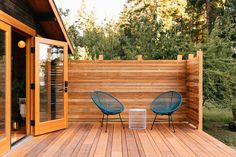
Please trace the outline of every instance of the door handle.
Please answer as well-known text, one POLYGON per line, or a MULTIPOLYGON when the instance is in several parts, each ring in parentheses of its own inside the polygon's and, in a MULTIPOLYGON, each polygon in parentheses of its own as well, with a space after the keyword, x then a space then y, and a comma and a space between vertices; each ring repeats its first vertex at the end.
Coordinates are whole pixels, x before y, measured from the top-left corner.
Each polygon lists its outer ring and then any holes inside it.
POLYGON ((68 86, 68 81, 65 81, 65 88, 69 87, 68 86))
POLYGON ((65 81, 65 90, 63 91, 67 92, 68 90, 68 81, 65 81))

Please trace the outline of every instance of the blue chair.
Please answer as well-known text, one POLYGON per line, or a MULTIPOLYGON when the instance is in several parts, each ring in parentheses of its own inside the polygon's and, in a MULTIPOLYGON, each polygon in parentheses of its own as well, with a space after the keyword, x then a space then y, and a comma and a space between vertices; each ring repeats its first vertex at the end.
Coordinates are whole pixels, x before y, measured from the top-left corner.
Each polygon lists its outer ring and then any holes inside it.
POLYGON ((103 126, 104 114, 107 115, 106 124, 106 128, 105 132, 107 132, 108 119, 108 115, 112 115, 119 114, 119 117, 121 121, 123 128, 124 128, 123 122, 121 118, 120 113, 124 110, 124 106, 118 99, 111 95, 105 92, 101 91, 95 91, 91 93, 91 97, 93 101, 100 110, 102 111, 103 115, 102 119, 101 126, 103 126))
POLYGON ((169 126, 170 128, 170 120, 172 123, 173 130, 175 133, 175 130, 172 117, 172 113, 173 113, 178 109, 179 109, 182 103, 182 95, 179 93, 175 91, 170 91, 162 93, 154 99, 150 105, 151 110, 156 114, 152 124, 151 131, 156 120, 157 115, 168 115, 169 126))

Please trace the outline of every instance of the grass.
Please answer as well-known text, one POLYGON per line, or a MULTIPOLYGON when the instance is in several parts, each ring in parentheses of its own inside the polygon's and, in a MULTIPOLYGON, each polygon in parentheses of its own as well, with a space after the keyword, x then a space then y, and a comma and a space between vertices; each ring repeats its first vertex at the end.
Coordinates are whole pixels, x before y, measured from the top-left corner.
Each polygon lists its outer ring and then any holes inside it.
POLYGON ((229 122, 233 121, 232 111, 229 109, 220 109, 213 107, 207 107, 209 108, 204 107, 203 121, 203 125, 204 131, 218 139, 229 146, 236 148, 236 132, 233 132, 228 129, 228 126, 229 122))

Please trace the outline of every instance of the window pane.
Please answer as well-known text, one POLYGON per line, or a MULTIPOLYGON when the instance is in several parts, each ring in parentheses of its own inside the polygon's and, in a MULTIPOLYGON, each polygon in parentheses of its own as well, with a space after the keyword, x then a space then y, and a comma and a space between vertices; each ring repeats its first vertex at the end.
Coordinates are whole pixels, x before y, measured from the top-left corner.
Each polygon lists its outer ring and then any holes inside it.
POLYGON ((64 67, 63 56, 64 51, 63 47, 60 47, 52 45, 43 44, 39 44, 40 72, 40 121, 43 122, 51 120, 63 118, 64 116, 64 78, 63 65, 64 67))
POLYGON ((6 51, 5 47, 6 43, 5 44, 6 40, 5 31, 1 30, 0 31, 0 139, 4 138, 5 136, 5 90, 6 82, 5 78, 6 68, 5 59, 6 51))

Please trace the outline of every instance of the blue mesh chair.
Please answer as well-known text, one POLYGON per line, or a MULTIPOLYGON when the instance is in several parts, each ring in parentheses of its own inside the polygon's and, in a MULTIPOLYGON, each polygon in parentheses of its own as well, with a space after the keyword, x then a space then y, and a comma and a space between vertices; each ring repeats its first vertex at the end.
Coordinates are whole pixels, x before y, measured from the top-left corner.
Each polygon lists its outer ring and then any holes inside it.
POLYGON ((120 113, 124 110, 124 106, 118 99, 111 95, 105 92, 101 91, 94 91, 93 93, 92 91, 91 97, 93 101, 102 112, 103 114, 101 125, 102 126, 103 126, 104 114, 107 115, 106 124, 106 128, 105 132, 107 132, 108 115, 112 115, 119 114, 119 117, 121 121, 123 128, 124 128, 123 122, 121 118, 120 113))
POLYGON ((173 131, 175 132, 172 116, 172 112, 173 113, 181 106, 182 102, 182 97, 180 93, 173 91, 170 91, 162 93, 154 99, 150 105, 151 110, 156 114, 154 119, 153 122, 151 129, 153 128, 154 122, 156 122, 156 119, 157 115, 168 115, 169 126, 170 128, 170 121, 172 121, 172 122, 173 131))

